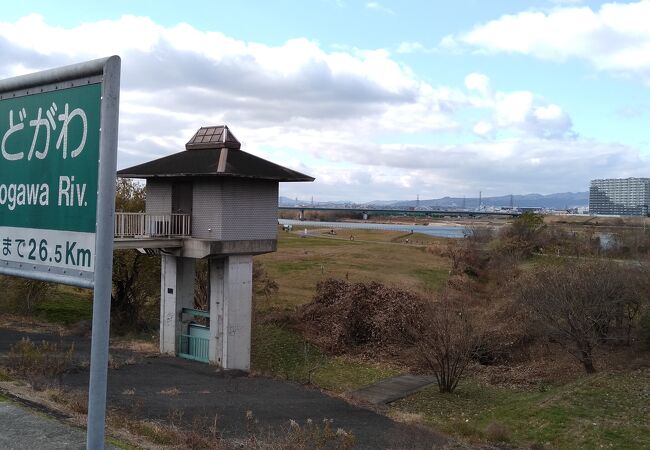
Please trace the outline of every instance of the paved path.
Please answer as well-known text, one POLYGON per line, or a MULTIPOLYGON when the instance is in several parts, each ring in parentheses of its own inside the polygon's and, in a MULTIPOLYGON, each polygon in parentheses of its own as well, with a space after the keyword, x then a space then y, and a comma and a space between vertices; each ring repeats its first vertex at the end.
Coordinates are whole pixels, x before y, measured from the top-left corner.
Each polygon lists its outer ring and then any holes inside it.
POLYGON ((435 376, 402 375, 380 381, 374 384, 364 387, 352 392, 350 395, 355 398, 365 401, 372 404, 386 404, 398 400, 414 393, 436 382, 435 376))
MULTIPOLYGON (((258 422, 257 428, 262 432, 270 430, 281 431, 292 419, 303 425, 309 418, 318 423, 325 419, 333 419, 333 427, 352 431, 356 439, 355 449, 426 449, 439 448, 448 442, 447 438, 426 428, 399 423, 371 410, 353 405, 341 399, 299 384, 278 379, 250 376, 240 372, 219 370, 213 366, 172 357, 158 356, 149 358, 135 357, 135 363, 108 370, 108 406, 136 419, 165 420, 173 416, 190 426, 195 418, 211 420, 218 416, 218 425, 225 438, 246 438, 249 434, 250 423, 245 419, 249 410, 258 422)), ((88 370, 77 370, 63 376, 61 381, 63 389, 87 389, 88 370)), ((21 333, 0 329, 0 352, 7 349, 9 343, 20 339, 21 333)), ((67 338, 63 341, 76 340, 75 349, 81 353, 88 348, 86 338, 67 338)), ((48 339, 47 335, 39 335, 39 339, 48 339)), ((61 338, 50 336, 55 342, 61 338)))
MULTIPOLYGON (((86 449, 86 434, 84 430, 60 422, 43 414, 39 414, 8 401, 0 401, 0 448, 8 450, 55 450, 86 449)), ((106 449, 115 449, 115 447, 107 445, 106 449)))
MULTIPOLYGON (((217 370, 212 366, 182 359, 162 356, 146 359, 140 363, 127 365, 109 372, 108 400, 110 407, 115 408, 132 417, 145 419, 164 420, 175 414, 190 426, 195 417, 210 421, 217 415, 219 428, 225 438, 240 438, 248 436, 250 425, 246 419, 247 412, 251 411, 258 424, 258 431, 264 432, 268 430, 281 431, 287 427, 291 419, 303 425, 310 419, 318 423, 325 419, 331 419, 333 429, 342 428, 355 434, 358 449, 426 449, 437 448, 446 443, 446 438, 427 429, 395 422, 387 417, 365 408, 352 405, 342 399, 324 394, 319 390, 291 382, 263 377, 252 377, 242 373, 217 370)), ((88 374, 83 372, 69 374, 63 378, 63 384, 69 387, 86 388, 88 374)))

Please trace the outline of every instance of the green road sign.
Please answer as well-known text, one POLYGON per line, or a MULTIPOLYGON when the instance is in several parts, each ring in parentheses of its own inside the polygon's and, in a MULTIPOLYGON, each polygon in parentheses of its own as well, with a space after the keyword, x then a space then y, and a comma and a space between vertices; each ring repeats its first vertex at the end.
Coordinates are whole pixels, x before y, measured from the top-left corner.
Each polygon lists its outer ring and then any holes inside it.
POLYGON ((18 96, 4 96, 0 101, 0 263, 12 264, 38 271, 51 271, 55 268, 68 275, 80 275, 91 279, 95 268, 95 235, 96 229, 102 84, 97 83, 41 92, 35 89, 33 94, 18 96))
POLYGON ((114 56, 7 79, 0 81, 0 274, 68 284, 93 289, 93 315, 88 404, 87 449, 104 449, 105 414, 111 290, 115 179, 119 116, 120 58, 114 56))

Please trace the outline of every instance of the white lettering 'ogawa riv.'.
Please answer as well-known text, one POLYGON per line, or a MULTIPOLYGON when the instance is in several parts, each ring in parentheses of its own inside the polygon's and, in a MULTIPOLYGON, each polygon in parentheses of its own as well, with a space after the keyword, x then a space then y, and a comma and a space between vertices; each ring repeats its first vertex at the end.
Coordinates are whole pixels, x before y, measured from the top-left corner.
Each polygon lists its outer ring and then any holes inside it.
MULTIPOLYGON (((50 186, 46 183, 31 183, 27 184, 17 183, 11 183, 9 184, 0 184, 0 209, 4 207, 11 211, 22 206, 48 206, 50 197, 50 186)), ((87 206, 86 194, 87 186, 85 183, 75 183, 75 176, 64 176, 59 176, 57 195, 57 206, 66 206, 70 207, 79 206, 87 206)))
POLYGON ((71 159, 81 155, 86 143, 88 130, 88 121, 85 111, 80 108, 70 109, 70 105, 65 103, 62 113, 57 116, 58 106, 53 102, 43 115, 43 108, 39 107, 37 111, 32 112, 36 118, 28 121, 30 112, 23 108, 19 109, 15 115, 13 109, 9 111, 9 126, 4 134, 0 143, 0 152, 6 161, 19 161, 25 158, 30 161, 34 156, 38 159, 43 159, 47 157, 53 132, 58 131, 55 147, 61 151, 62 158, 66 159, 69 152, 71 159), (11 146, 10 137, 17 133, 25 133, 28 128, 33 131, 30 149, 16 148, 11 146), (82 125, 82 135, 79 143, 74 149, 69 150, 68 134, 69 126, 75 120, 82 125), (36 149, 41 133, 43 129, 44 143, 40 149, 36 149))

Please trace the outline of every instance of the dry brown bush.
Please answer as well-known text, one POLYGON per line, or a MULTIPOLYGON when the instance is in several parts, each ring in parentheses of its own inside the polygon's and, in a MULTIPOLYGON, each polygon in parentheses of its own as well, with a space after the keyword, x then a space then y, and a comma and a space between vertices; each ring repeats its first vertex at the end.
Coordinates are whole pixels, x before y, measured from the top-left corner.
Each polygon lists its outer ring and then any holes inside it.
POLYGON ((390 287, 376 282, 366 283, 353 283, 342 280, 330 279, 318 283, 314 300, 297 310, 297 318, 308 340, 330 353, 339 354, 352 351, 376 354, 389 352, 393 349, 399 352, 410 345, 405 332, 415 318, 421 317, 426 300, 415 293, 402 289, 390 287))
POLYGON ((4 312, 8 312, 20 314, 33 314, 39 303, 46 299, 51 290, 53 285, 49 283, 35 280, 4 276, 0 276, 0 306, 4 312))
POLYGON ((354 435, 346 430, 332 428, 332 420, 324 419, 322 423, 308 420, 304 425, 292 420, 286 425, 276 428, 264 428, 259 425, 250 411, 246 414, 247 435, 238 439, 228 440, 223 438, 219 425, 218 417, 197 416, 185 421, 182 412, 175 410, 169 413, 167 420, 158 421, 142 420, 110 410, 107 420, 111 428, 126 430, 142 439, 154 444, 156 449, 160 446, 188 449, 217 450, 233 450, 237 449, 260 450, 346 450, 353 448, 355 441, 354 435))
POLYGON ((519 282, 518 295, 521 305, 532 313, 544 327, 548 338, 559 345, 579 360, 588 374, 596 371, 594 364, 594 350, 606 342, 625 342, 629 337, 638 308, 633 305, 641 304, 643 293, 633 270, 616 263, 604 261, 581 261, 559 266, 540 268, 524 277, 519 282))
POLYGON ((485 432, 486 438, 489 442, 497 444, 502 443, 508 443, 511 439, 511 434, 508 428, 504 425, 498 422, 492 422, 486 427, 485 432))
POLYGON ((28 338, 24 338, 11 347, 9 354, 5 357, 5 364, 10 372, 24 378, 34 387, 41 387, 49 382, 57 381, 60 376, 73 367, 73 358, 74 346, 72 345, 68 348, 58 344, 44 341, 39 344, 33 342, 28 338))

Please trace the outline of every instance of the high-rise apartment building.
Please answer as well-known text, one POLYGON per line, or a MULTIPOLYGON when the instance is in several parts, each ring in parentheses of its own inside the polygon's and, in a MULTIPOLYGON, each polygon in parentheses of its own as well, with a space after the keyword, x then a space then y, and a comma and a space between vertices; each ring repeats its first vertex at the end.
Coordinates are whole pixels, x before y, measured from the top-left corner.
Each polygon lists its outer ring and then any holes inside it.
POLYGON ((648 208, 650 204, 650 178, 626 178, 624 179, 596 179, 591 181, 589 200, 589 210, 590 214, 618 215, 648 215, 648 208))

